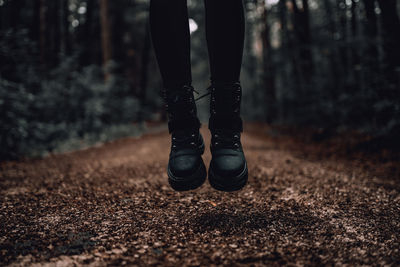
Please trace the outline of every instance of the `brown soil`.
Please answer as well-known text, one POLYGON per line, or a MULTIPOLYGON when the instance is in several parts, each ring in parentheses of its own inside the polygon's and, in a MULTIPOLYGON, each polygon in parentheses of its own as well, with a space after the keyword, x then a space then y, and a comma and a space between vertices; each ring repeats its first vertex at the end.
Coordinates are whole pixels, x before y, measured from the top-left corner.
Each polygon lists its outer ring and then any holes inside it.
MULTIPOLYGON (((389 161, 383 162, 367 157, 337 157, 335 152, 325 153, 334 143, 324 146, 297 142, 291 138, 266 136, 264 127, 249 126, 242 138, 249 166, 249 183, 241 192, 224 193, 213 190, 207 183, 195 191, 182 193, 174 192, 167 183, 166 168, 169 149, 169 137, 166 132, 148 135, 138 138, 128 138, 85 150, 22 162, 5 162, 0 164, 0 265, 29 265, 36 264, 61 265, 167 265, 171 266, 210 265, 264 265, 303 264, 400 265, 400 193, 398 162, 389 161)), ((209 135, 203 126, 203 133, 209 145, 209 135)), ((207 150, 204 159, 208 163, 211 157, 207 150)))

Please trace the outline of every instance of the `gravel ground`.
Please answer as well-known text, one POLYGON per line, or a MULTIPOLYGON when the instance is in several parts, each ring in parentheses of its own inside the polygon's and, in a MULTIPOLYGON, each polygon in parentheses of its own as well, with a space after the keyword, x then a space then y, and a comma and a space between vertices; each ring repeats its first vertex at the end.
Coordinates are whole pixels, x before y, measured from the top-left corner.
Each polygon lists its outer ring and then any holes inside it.
MULTIPOLYGON (((383 162, 366 157, 340 157, 328 146, 301 143, 289 137, 272 137, 265 134, 265 126, 249 126, 242 138, 249 167, 249 183, 241 192, 224 193, 213 190, 207 183, 195 191, 182 193, 174 192, 167 184, 166 168, 170 140, 166 132, 119 140, 101 146, 38 160, 0 163, 0 265, 32 265, 65 266, 86 264, 95 265, 156 265, 177 266, 216 265, 319 265, 323 264, 352 265, 400 265, 400 192, 398 164, 392 161, 383 162)), ((208 147, 210 136, 203 125, 203 132, 208 147)), ((211 156, 207 150, 204 158, 208 164, 211 156)))

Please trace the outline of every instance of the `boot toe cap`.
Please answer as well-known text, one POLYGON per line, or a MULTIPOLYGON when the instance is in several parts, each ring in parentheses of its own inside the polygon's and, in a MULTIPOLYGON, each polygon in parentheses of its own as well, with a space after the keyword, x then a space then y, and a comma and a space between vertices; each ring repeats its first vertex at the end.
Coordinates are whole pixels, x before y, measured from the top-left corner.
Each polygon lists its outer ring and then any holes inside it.
POLYGON ((221 157, 216 157, 212 159, 210 166, 215 175, 224 178, 224 177, 229 178, 233 178, 238 176, 244 171, 246 164, 244 158, 237 156, 219 156, 221 157))
POLYGON ((198 156, 192 155, 191 155, 186 156, 176 157, 170 160, 170 162, 169 167, 172 174, 177 177, 185 177, 189 176, 195 172, 196 172, 199 167, 201 163, 201 162, 198 156))

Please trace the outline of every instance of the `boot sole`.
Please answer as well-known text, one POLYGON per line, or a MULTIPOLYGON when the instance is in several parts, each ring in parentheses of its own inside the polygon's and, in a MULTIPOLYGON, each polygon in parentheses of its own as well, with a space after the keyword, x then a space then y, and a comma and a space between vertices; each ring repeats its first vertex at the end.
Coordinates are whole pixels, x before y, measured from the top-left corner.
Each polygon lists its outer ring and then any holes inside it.
POLYGON ((176 191, 187 191, 196 189, 201 186, 205 182, 207 175, 206 168, 204 163, 203 160, 196 172, 189 176, 184 177, 180 177, 174 176, 171 172, 169 168, 168 169, 168 180, 171 187, 176 191))
POLYGON ((246 163, 243 170, 238 176, 234 177, 224 177, 216 175, 212 170, 212 168, 209 168, 209 182, 212 187, 217 190, 227 192, 231 192, 240 190, 247 184, 248 178, 248 172, 247 163, 246 163), (221 179, 222 180, 226 180, 229 182, 225 184, 220 184, 221 179))

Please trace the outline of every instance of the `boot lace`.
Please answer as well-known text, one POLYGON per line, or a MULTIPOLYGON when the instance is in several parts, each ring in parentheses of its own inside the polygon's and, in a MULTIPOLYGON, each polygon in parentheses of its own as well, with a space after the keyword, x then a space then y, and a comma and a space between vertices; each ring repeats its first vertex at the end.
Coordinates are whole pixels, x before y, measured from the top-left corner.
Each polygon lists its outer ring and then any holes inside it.
MULTIPOLYGON (((234 106, 233 114, 238 114, 240 111, 241 91, 242 89, 239 81, 232 84, 230 83, 224 84, 220 84, 223 86, 225 85, 232 86, 233 90, 231 91, 227 91, 230 93, 223 99, 224 103, 226 101, 232 105, 234 106), (232 99, 229 98, 234 98, 232 99)), ((211 115, 215 115, 217 113, 216 110, 216 86, 218 86, 212 83, 211 84, 206 90, 207 92, 204 94, 195 99, 195 101, 196 101, 200 100, 209 95, 211 95, 211 99, 210 108, 211 115)), ((199 94, 198 91, 197 94, 199 94)))
POLYGON ((237 149, 241 147, 240 137, 240 133, 224 130, 217 130, 212 133, 212 137, 211 144, 212 148, 230 148, 237 149))
MULTIPOLYGON (((216 89, 215 88, 212 84, 205 90, 208 91, 204 94, 196 98, 195 101, 197 101, 211 94, 212 91, 216 89)), ((198 91, 197 94, 199 94, 198 91)))
POLYGON ((168 90, 165 88, 162 89, 161 93, 164 100, 165 108, 168 114, 170 120, 171 119, 175 118, 173 117, 186 116, 188 111, 192 115, 196 114, 195 105, 193 105, 194 100, 193 93, 200 94, 194 88, 193 86, 189 85, 185 85, 178 90, 168 90))
POLYGON ((198 134, 194 133, 189 133, 184 131, 180 131, 172 134, 172 149, 175 150, 179 150, 185 148, 197 148, 198 146, 198 138, 199 138, 198 134))

